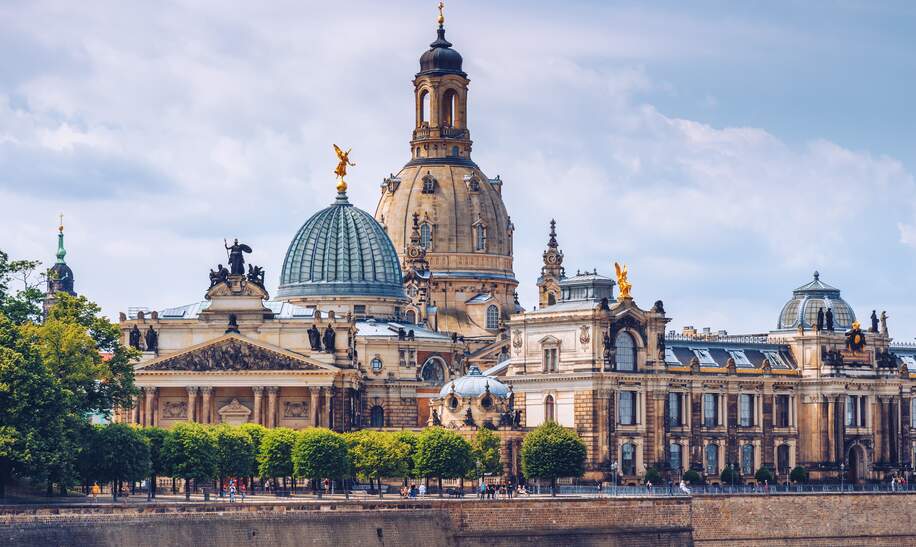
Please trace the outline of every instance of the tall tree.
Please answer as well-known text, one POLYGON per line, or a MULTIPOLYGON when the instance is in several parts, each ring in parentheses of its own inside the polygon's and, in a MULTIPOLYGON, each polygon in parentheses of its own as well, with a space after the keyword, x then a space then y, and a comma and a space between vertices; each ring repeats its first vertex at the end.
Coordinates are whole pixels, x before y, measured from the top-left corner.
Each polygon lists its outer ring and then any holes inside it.
POLYGON ((418 436, 415 432, 407 430, 403 430, 390 433, 391 437, 391 444, 390 446, 391 458, 396 461, 397 470, 396 475, 404 477, 405 487, 409 477, 416 476, 414 462, 414 456, 418 441, 418 436))
POLYGON ((208 481, 214 479, 217 474, 217 451, 216 444, 212 436, 206 428, 200 424, 192 423, 182 423, 175 426, 171 433, 166 439, 163 446, 168 458, 173 464, 173 474, 185 480, 185 499, 190 499, 191 488, 201 481, 208 481))
POLYGON ((500 438, 489 429, 485 428, 480 428, 474 436, 472 445, 475 462, 480 462, 480 473, 492 475, 501 475, 503 471, 503 467, 500 455, 500 438))
POLYGON ((261 477, 273 479, 275 485, 278 478, 282 477, 285 483, 286 477, 293 476, 293 468, 292 451, 297 439, 296 431, 288 428, 274 428, 267 431, 263 436, 258 454, 258 472, 261 477))
POLYGON ((225 478, 230 477, 236 478, 252 476, 256 467, 256 452, 250 436, 245 432, 225 424, 213 427, 210 431, 216 445, 217 457, 217 473, 219 477, 221 490, 225 478))
POLYGON ((150 468, 150 452, 147 438, 137 429, 125 424, 111 424, 103 426, 98 426, 94 434, 89 436, 91 444, 86 449, 90 456, 93 463, 93 472, 97 479, 111 483, 113 500, 117 499, 117 486, 122 481, 138 481, 147 476, 150 468))
POLYGON ((556 482, 559 477, 578 477, 583 474, 586 454, 586 447, 576 433, 559 425, 555 422, 549 421, 533 430, 525 436, 522 446, 522 467, 524 475, 528 479, 534 478, 550 480, 552 495, 556 496, 556 482))
POLYGON ((325 478, 334 480, 346 477, 351 471, 347 443, 341 435, 328 429, 320 428, 312 428, 300 432, 292 452, 294 472, 297 477, 310 479, 315 482, 319 497, 323 496, 320 481, 325 478))
POLYGON ((165 446, 167 439, 171 433, 169 430, 157 427, 148 427, 140 430, 147 440, 149 448, 150 454, 149 496, 155 499, 157 491, 156 484, 159 476, 170 476, 172 464, 169 459, 165 446))
POLYGON ((439 496, 442 497, 442 482, 443 478, 447 479, 464 477, 474 465, 471 445, 462 437, 458 434, 440 427, 430 427, 420 433, 414 458, 416 472, 424 477, 435 476, 438 484, 439 496))
POLYGON ((393 435, 383 432, 368 430, 361 430, 349 433, 344 436, 349 450, 350 461, 354 471, 361 478, 371 483, 377 481, 379 498, 383 497, 381 479, 398 473, 400 469, 399 455, 395 451, 395 445, 393 435))
POLYGON ((40 320, 42 310, 41 305, 44 295, 41 288, 43 277, 38 271, 40 261, 22 260, 10 260, 8 254, 0 249, 0 312, 16 325, 40 320))

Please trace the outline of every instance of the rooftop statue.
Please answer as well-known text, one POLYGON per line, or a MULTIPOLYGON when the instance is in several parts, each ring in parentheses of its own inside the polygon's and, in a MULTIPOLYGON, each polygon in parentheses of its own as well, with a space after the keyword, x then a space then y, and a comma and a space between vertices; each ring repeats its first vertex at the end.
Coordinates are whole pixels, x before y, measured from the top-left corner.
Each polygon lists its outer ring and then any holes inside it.
POLYGON ((620 298, 631 298, 630 294, 632 286, 628 281, 628 267, 625 265, 621 266, 619 263, 615 262, 615 267, 620 298))
POLYGON ((240 244, 236 237, 232 246, 229 246, 224 238, 224 245, 228 253, 230 270, 230 275, 245 275, 244 260, 243 253, 252 253, 252 248, 245 244, 240 244))
POLYGON ((349 154, 353 148, 349 149, 345 152, 335 144, 333 144, 334 149, 338 158, 338 164, 334 171, 338 178, 337 188, 338 192, 345 192, 347 187, 344 178, 347 173, 347 166, 355 166, 355 164, 349 161, 349 154))

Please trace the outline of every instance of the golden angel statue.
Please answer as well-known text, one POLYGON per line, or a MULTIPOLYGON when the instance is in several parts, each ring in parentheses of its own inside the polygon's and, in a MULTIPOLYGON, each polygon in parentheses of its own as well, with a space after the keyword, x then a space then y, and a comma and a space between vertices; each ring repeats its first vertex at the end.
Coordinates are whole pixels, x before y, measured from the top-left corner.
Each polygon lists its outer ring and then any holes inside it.
POLYGON ((343 179, 347 172, 347 166, 355 166, 355 163, 350 162, 349 157, 349 153, 351 152, 352 148, 345 152, 335 144, 333 146, 339 161, 334 171, 334 172, 339 178, 343 179))
POLYGON ((631 298, 630 294, 632 286, 627 279, 628 273, 628 269, 626 265, 621 266, 619 263, 615 262, 615 267, 617 279, 617 283, 619 288, 619 298, 631 298))

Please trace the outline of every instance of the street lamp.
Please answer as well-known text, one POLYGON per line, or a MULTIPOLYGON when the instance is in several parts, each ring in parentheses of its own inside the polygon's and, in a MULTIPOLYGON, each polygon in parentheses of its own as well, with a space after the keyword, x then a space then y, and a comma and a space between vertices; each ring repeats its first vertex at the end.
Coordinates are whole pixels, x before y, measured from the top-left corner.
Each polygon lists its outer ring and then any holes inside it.
POLYGON ((613 495, 616 495, 617 481, 617 464, 616 462, 612 462, 610 466, 610 468, 612 473, 613 487, 613 495))
POLYGON ((840 465, 841 471, 841 492, 845 492, 845 463, 841 463, 840 465))

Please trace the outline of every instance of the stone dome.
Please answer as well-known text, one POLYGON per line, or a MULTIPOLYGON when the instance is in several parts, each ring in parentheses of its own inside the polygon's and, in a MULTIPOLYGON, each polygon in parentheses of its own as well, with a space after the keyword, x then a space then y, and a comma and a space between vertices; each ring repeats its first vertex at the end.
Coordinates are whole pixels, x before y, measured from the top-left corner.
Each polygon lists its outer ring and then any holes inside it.
POLYGON ((390 297, 407 300, 402 283, 402 274, 395 248, 382 226, 368 213, 350 204, 345 193, 341 191, 332 205, 318 212, 305 222, 292 240, 283 263, 277 295, 279 299, 320 296, 367 297, 390 297))
POLYGON ((422 54, 420 60, 420 73, 417 75, 430 74, 459 74, 463 76, 466 74, 462 71, 462 56, 455 50, 451 48, 452 44, 445 39, 445 32, 444 27, 440 25, 437 31, 438 36, 434 42, 430 44, 430 49, 422 54))
POLYGON ((781 330, 786 329, 795 329, 801 326, 807 329, 814 328, 817 322, 818 310, 822 308, 825 312, 831 308, 834 318, 834 330, 841 331, 849 329, 856 318, 851 306, 840 297, 840 290, 825 283, 819 279, 819 273, 815 272, 812 281, 794 290, 792 298, 784 306, 780 314, 777 328, 781 330))
POLYGON ((457 395, 463 398, 471 398, 481 396, 488 390, 491 395, 501 398, 506 398, 509 394, 509 388, 495 377, 484 376, 477 366, 471 366, 467 374, 448 383, 443 386, 438 394, 440 398, 445 397, 453 392, 457 395))

